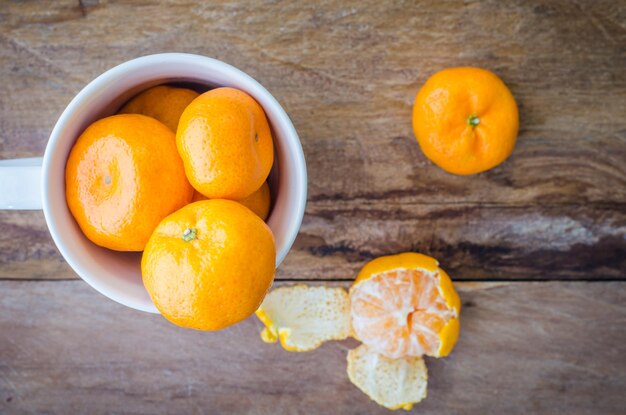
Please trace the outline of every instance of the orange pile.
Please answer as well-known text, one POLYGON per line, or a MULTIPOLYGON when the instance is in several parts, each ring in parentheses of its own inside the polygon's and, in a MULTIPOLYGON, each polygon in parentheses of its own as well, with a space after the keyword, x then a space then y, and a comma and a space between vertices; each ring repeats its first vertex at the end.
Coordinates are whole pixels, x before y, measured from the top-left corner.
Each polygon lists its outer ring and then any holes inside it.
POLYGON ((155 305, 168 320, 181 326, 205 330, 217 330, 237 322, 253 313, 261 303, 273 280, 276 255, 273 235, 265 222, 270 210, 270 190, 266 180, 273 163, 273 142, 268 122, 261 106, 246 93, 232 88, 217 88, 200 95, 192 90, 167 86, 157 86, 142 92, 121 108, 120 114, 97 120, 83 132, 72 149, 66 165, 66 199, 71 212, 86 237, 97 245, 119 251, 143 251, 142 274, 144 284, 155 305))

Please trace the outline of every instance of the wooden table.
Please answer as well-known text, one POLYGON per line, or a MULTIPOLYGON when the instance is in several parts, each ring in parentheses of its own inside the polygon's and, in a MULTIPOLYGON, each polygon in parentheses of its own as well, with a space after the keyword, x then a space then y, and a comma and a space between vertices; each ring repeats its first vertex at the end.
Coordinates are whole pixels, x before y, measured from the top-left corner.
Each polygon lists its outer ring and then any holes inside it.
MULTIPOLYGON (((299 238, 276 276, 278 286, 298 281, 348 286, 361 266, 375 256, 411 250, 436 256, 455 281, 463 301, 461 340, 449 359, 426 359, 430 374, 428 398, 412 412, 424 414, 623 414, 626 409, 626 9, 625 1, 442 1, 434 2, 328 1, 308 5, 277 1, 263 3, 176 1, 103 2, 91 1, 17 2, 2 0, 0 4, 0 159, 41 155, 56 119, 73 96, 94 77, 110 67, 137 56, 166 51, 190 52, 215 57, 243 69, 265 85, 285 107, 300 134, 308 165, 310 195, 299 238), (494 70, 509 85, 520 106, 521 126, 518 144, 510 160, 488 172, 470 177, 450 176, 425 159, 413 137, 410 114, 414 95, 430 74, 447 66, 476 65, 494 70)), ((387 413, 350 384, 345 373, 345 354, 356 342, 329 343, 311 353, 289 353, 259 340, 260 323, 253 318, 219 333, 199 332, 177 328, 160 317, 133 311, 104 298, 75 276, 57 251, 47 232, 42 212, 0 212, 0 413, 157 413, 346 414, 387 413)))

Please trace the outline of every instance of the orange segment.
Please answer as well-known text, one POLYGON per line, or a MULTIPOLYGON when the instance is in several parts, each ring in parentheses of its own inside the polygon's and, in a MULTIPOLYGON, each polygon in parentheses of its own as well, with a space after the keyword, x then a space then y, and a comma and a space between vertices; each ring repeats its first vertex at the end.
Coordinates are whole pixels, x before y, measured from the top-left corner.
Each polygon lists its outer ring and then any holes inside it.
POLYGON ((447 274, 439 269, 436 260, 421 254, 407 253, 375 259, 367 264, 360 273, 350 292, 352 325, 355 337, 374 350, 390 358, 427 355, 441 357, 449 353, 454 345, 459 331, 458 319, 460 308, 460 300, 447 274))

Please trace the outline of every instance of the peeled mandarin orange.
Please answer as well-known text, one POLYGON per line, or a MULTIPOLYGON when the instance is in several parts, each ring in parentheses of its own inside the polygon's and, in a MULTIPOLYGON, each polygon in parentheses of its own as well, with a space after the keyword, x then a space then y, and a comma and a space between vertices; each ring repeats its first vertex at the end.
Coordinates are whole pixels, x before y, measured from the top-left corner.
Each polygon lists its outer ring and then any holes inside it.
POLYGON ((414 252, 375 258, 361 270, 350 291, 352 328, 355 336, 372 350, 390 358, 427 355, 437 357, 447 356, 454 346, 458 337, 459 329, 460 300, 449 277, 438 265, 436 259, 414 252))
POLYGON ((184 110, 199 94, 191 89, 174 87, 165 85, 155 86, 140 93, 134 97, 120 109, 119 114, 141 114, 152 117, 163 123, 175 133, 177 129, 180 117, 184 110))
POLYGON ((519 125, 517 105, 513 96, 501 79, 493 73, 481 68, 462 67, 445 69, 431 76, 417 94, 413 109, 413 129, 420 146, 425 155, 438 166, 451 173, 462 175, 478 173, 492 168, 503 162, 511 153, 515 145, 519 125))
POLYGON ((262 107, 250 96, 242 91, 231 88, 217 88, 204 93, 189 104, 181 116, 177 132, 177 146, 184 163, 186 173, 193 187, 209 199, 221 198, 235 200, 246 198, 259 189, 268 176, 273 163, 273 144, 270 128, 262 107))
MULTIPOLYGON (((260 188, 249 196, 243 199, 238 200, 236 201, 247 207, 260 217, 261 219, 266 220, 269 214, 271 199, 270 190, 266 181, 260 188)), ((193 201, 207 200, 206 197, 197 191, 194 191, 193 201)))
POLYGON ((78 138, 71 151, 66 164, 66 198, 69 209, 83 232, 92 242, 109 249, 121 251, 142 251, 152 232, 163 218, 191 201, 193 190, 185 175, 182 161, 176 149, 174 133, 155 119, 142 115, 130 114, 112 116, 94 122, 78 138))
POLYGON ((268 226, 255 214, 240 204, 229 200, 213 199, 189 204, 164 219, 154 231, 144 251, 141 264, 143 283, 156 307, 166 319, 180 326, 203 330, 218 330, 239 322, 254 313, 261 304, 273 281, 276 256, 273 236, 268 226))

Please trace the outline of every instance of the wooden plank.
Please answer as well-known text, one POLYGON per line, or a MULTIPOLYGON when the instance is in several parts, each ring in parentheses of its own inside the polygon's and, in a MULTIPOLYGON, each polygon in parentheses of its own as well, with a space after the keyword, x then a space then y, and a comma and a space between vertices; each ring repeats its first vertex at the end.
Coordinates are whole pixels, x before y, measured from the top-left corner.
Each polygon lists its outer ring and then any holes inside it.
POLYGON ((46 226, 43 211, 0 211, 0 278, 39 279, 56 279, 77 278, 69 266, 64 260, 54 244, 46 226))
MULTIPOLYGON (((118 63, 145 54, 171 50, 192 52, 217 57, 244 69, 266 86, 287 109, 301 136, 309 171, 309 200, 302 235, 279 273, 278 278, 350 278, 362 263, 373 255, 416 249, 438 256, 458 278, 619 278, 624 275, 626 203, 626 97, 624 7, 614 1, 460 2, 456 0, 386 4, 374 1, 322 2, 314 6, 283 2, 260 3, 252 10, 241 0, 223 2, 109 3, 94 1, 0 2, 0 158, 40 155, 58 115, 77 91, 101 72, 118 63), (428 75, 443 67, 469 64, 491 68, 504 77, 520 103, 521 127, 518 145, 510 160, 492 171, 472 177, 457 177, 443 172, 426 160, 413 139, 410 122, 413 97, 428 75)), ((73 274, 63 262, 46 233, 41 213, 0 212, 0 278, 73 278, 73 274)))
POLYGON ((140 55, 169 49, 201 53, 233 63, 257 77, 286 106, 301 135, 310 167, 310 200, 405 198, 418 202, 489 202, 534 204, 607 202, 624 203, 626 195, 625 182, 624 110, 626 91, 623 14, 620 2, 609 1, 512 3, 494 1, 466 4, 451 0, 432 5, 426 3, 386 5, 373 1, 346 3, 323 2, 316 6, 264 3, 251 12, 243 1, 198 5, 194 2, 148 3, 141 7, 125 3, 103 4, 80 8, 76 2, 32 3, 9 3, 3 8, 1 90, 3 157, 39 153, 60 110, 79 88, 108 67, 140 55), (443 67, 465 64, 484 66, 496 70, 511 87, 521 106, 522 129, 517 149, 509 162, 488 173, 470 178, 448 175, 425 160, 413 139, 410 124, 412 99, 428 75, 443 67), (96 31, 107 36, 82 36, 96 31))
MULTIPOLYGON (((438 205, 396 204, 374 200, 355 207, 353 203, 339 201, 311 203, 294 248, 276 274, 276 279, 353 279, 365 262, 377 256, 411 250, 428 254, 440 259, 443 267, 456 279, 622 279, 626 274, 626 216, 621 208, 613 206, 590 208, 583 206, 546 207, 494 206, 479 204, 438 205)), ((41 212, 0 212, 0 278, 63 279, 75 277, 56 249, 49 235, 41 212)))
MULTIPOLYGON (((357 345, 357 341, 332 342, 310 353, 287 353, 277 345, 266 345, 259 338, 260 324, 254 317, 223 331, 212 333, 177 328, 158 316, 137 312, 111 302, 80 281, 33 282, 0 281, 0 413, 179 413, 318 414, 326 413, 359 414, 389 413, 371 402, 349 382, 345 373, 346 351, 357 345)), ((537 282, 533 283, 457 283, 463 301, 461 338, 450 358, 427 360, 429 379, 428 398, 412 412, 423 414, 459 413, 487 415, 509 413, 556 414, 622 414, 626 403, 623 392, 626 387, 626 331, 626 282, 587 283, 583 282, 537 282)))
POLYGON ((282 278, 327 279, 353 279, 365 262, 375 257, 406 251, 422 252, 438 258, 445 269, 456 279, 592 279, 601 278, 622 279, 626 274, 626 216, 623 209, 615 206, 589 208, 585 206, 565 206, 553 207, 476 204, 425 205, 372 200, 356 206, 350 202, 311 203, 294 249, 276 275, 282 278))

